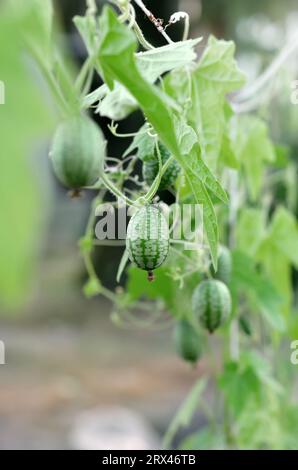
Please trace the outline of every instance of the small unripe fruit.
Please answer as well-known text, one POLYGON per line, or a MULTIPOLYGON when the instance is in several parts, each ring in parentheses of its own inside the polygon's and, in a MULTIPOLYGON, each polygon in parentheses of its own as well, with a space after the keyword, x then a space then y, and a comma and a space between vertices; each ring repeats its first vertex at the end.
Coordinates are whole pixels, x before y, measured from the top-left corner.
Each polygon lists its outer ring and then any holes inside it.
MULTIPOLYGON (((175 160, 173 160, 163 175, 160 182, 159 189, 164 190, 170 188, 175 182, 180 172, 180 167, 179 163, 175 160)), ((153 155, 151 159, 148 158, 143 164, 143 178, 146 183, 150 186, 154 181, 158 174, 159 168, 159 161, 157 155, 153 155)), ((159 146, 162 164, 165 164, 170 157, 170 152, 159 142, 159 146)))
POLYGON ((200 283, 193 293, 192 304, 193 314, 196 315, 202 327, 206 328, 211 333, 221 326, 231 313, 231 298, 229 290, 223 282, 213 279, 211 280, 206 280, 200 283))
POLYGON ((227 285, 229 284, 231 278, 232 266, 232 258, 230 250, 224 246, 221 246, 220 248, 218 260, 218 265, 217 270, 215 273, 213 266, 211 268, 211 272, 213 277, 221 281, 227 285))
POLYGON ((168 224, 163 214, 160 209, 152 205, 147 205, 138 210, 133 216, 128 224, 126 245, 130 260, 141 269, 148 271, 148 279, 153 281, 153 276, 152 271, 161 266, 167 257, 169 250, 169 233, 168 224))
POLYGON ((247 317, 243 315, 239 317, 239 325, 241 329, 247 336, 251 336, 252 334, 252 330, 251 325, 247 317))
POLYGON ((175 329, 174 336, 175 344, 177 352, 182 359, 191 363, 196 363, 200 357, 202 352, 201 345, 201 338, 190 323, 186 320, 182 320, 177 323, 175 329))
POLYGON ((52 160, 55 174, 62 184, 71 189, 79 189, 94 184, 99 177, 103 170, 106 148, 106 143, 103 135, 99 127, 89 118, 85 116, 77 116, 66 121, 61 124, 56 131, 53 140, 50 156, 52 160))

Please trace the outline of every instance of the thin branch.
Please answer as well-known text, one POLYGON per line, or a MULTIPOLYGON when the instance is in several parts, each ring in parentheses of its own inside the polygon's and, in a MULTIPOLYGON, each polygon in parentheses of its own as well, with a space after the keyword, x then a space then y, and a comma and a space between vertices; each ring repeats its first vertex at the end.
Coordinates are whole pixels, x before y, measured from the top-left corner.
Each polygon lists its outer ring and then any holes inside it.
POLYGON ((172 39, 171 39, 165 31, 165 30, 160 19, 156 18, 153 14, 145 5, 142 0, 134 0, 137 5, 141 8, 144 13, 157 29, 163 36, 169 44, 173 43, 172 39))

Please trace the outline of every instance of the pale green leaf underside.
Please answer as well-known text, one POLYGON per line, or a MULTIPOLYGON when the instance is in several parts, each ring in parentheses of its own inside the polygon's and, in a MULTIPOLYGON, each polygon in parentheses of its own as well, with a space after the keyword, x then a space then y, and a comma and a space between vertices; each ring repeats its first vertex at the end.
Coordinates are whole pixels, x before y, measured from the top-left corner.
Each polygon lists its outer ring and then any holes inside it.
MULTIPOLYGON (((165 73, 188 64, 189 64, 197 58, 193 48, 201 41, 201 38, 188 40, 184 42, 179 42, 171 44, 152 50, 135 54, 135 62, 138 69, 144 79, 153 84, 159 77, 165 73)), ((109 117, 114 120, 122 120, 137 108, 137 102, 130 92, 121 84, 116 82, 114 90, 110 90, 104 85, 99 88, 92 93, 85 97, 84 102, 85 107, 90 106, 99 101, 96 111, 103 116, 109 117)))

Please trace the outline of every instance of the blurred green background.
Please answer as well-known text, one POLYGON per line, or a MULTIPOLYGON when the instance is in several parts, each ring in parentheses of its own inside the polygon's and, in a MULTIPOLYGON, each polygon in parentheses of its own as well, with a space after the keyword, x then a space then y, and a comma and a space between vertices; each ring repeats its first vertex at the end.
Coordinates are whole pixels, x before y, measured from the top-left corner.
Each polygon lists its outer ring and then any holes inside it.
MULTIPOLYGON (((27 1, 9 2, 15 7, 3 8, 0 17, 0 79, 5 86, 5 103, 0 105, 0 228, 0 338, 6 347, 6 365, 0 365, 0 448, 88 448, 95 442, 117 448, 157 448, 172 416, 195 378, 203 374, 206 366, 202 360, 197 370, 190 370, 175 355, 171 342, 171 328, 160 331, 119 330, 110 321, 111 305, 101 298, 86 300, 81 292, 85 274, 77 243, 84 230, 90 208, 90 195, 74 201, 68 198, 67 193, 55 180, 49 163, 48 152, 50 137, 57 122, 57 114, 43 79, 32 61, 19 53, 23 39, 21 32, 24 25, 32 34, 32 40, 41 40, 45 52, 48 46, 48 38, 40 33, 44 20, 43 12, 34 17, 26 12, 27 1), (116 416, 123 425, 118 431, 111 426, 116 416)), ((259 0, 213 0, 149 1, 145 3, 161 18, 168 18, 173 11, 185 10, 191 14, 191 37, 203 35, 205 41, 211 32, 219 37, 236 40, 239 63, 251 82, 269 64, 279 50, 295 31, 298 18, 297 1, 259 0)), ((291 162, 297 161, 298 141, 298 107, 290 104, 291 81, 298 77, 298 54, 291 59, 278 78, 280 86, 265 114, 269 117, 273 139, 289 146, 291 162)), ((72 17, 85 11, 85 1, 55 1, 54 14, 61 27, 61 42, 64 46, 65 57, 72 56, 74 69, 84 61, 85 52, 72 21, 72 17)), ((98 248, 96 257, 99 275, 107 286, 113 287, 121 251, 118 247, 105 250, 98 248)), ((291 208, 297 213, 297 172, 290 164, 288 176, 293 186, 291 208)), ((151 24, 140 15, 144 31, 156 45, 163 43, 151 24)), ((140 115, 134 115, 123 124, 123 130, 137 127, 141 120, 140 115)), ((123 150, 118 141, 109 138, 111 152, 118 154, 123 150)), ((181 31, 179 27, 173 27, 173 37, 178 38, 181 31)), ((197 415, 193 426, 199 425, 203 418, 197 415)), ((282 202, 283 191, 281 186, 279 198, 282 202)))

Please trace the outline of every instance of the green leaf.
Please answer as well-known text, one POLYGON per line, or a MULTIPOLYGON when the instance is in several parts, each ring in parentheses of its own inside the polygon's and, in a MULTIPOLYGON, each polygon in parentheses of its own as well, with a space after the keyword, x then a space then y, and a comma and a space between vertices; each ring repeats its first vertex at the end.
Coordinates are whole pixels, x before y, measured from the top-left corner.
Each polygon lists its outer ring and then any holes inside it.
POLYGON ((133 151, 137 149, 138 156, 141 161, 151 160, 154 155, 155 148, 156 144, 155 143, 155 139, 149 135, 146 131, 148 126, 146 122, 139 130, 137 134, 134 138, 131 144, 124 153, 124 157, 128 155, 133 151))
POLYGON ((289 165, 290 161, 290 147, 288 147, 284 145, 275 145, 275 152, 276 158, 274 163, 274 167, 280 169, 286 168, 289 165))
POLYGON ((224 97, 219 95, 215 92, 213 83, 203 79, 197 79, 193 78, 192 95, 194 106, 192 107, 191 120, 196 123, 199 138, 203 157, 209 167, 213 169, 216 168, 217 161, 222 144, 225 123, 224 112, 224 97))
POLYGON ((163 78, 163 88, 166 93, 170 96, 177 101, 182 108, 190 107, 191 103, 191 76, 190 71, 188 66, 173 70, 169 73, 163 78))
POLYGON ((266 239, 261 244, 257 254, 257 258, 262 264, 268 277, 272 282, 276 289, 283 297, 284 302, 283 303, 282 310, 287 314, 290 310, 293 294, 292 287, 291 264, 289 260, 283 253, 276 249, 276 247, 270 239, 266 239))
POLYGON ((222 93, 226 93, 234 91, 240 88, 245 82, 245 75, 240 71, 234 58, 235 52, 235 44, 231 41, 218 40, 214 36, 210 36, 207 46, 195 72, 195 76, 214 83, 218 89, 222 91, 222 93))
POLYGON ((232 253, 233 257, 233 266, 231 283, 231 287, 233 291, 241 292, 247 296, 255 303, 257 308, 271 327, 279 331, 284 331, 285 327, 285 322, 282 313, 282 298, 268 278, 261 274, 256 270, 252 259, 240 251, 235 251, 232 253))
POLYGON ((144 297, 151 300, 155 300, 162 299, 167 307, 170 311, 175 307, 175 303, 176 293, 179 288, 178 283, 173 281, 169 275, 168 270, 163 267, 159 268, 155 271, 155 275, 159 282, 149 283, 145 273, 136 267, 131 265, 128 270, 128 276, 127 289, 130 299, 134 301, 144 297), (159 287, 162 286, 162 289, 159 287))
POLYGON ((225 125, 225 95, 229 92, 236 90, 244 84, 244 76, 238 68, 234 59, 235 47, 233 42, 228 42, 221 40, 217 40, 212 35, 209 39, 208 44, 198 65, 192 75, 192 95, 191 97, 193 105, 189 113, 191 121, 196 123, 203 158, 210 168, 215 168, 219 154, 223 144, 223 140, 225 125))
POLYGON ((144 78, 146 78, 149 82, 154 83, 157 79, 159 77, 165 73, 182 67, 194 61, 197 56, 193 49, 202 39, 201 37, 196 39, 192 39, 185 41, 176 42, 157 48, 145 52, 141 52, 136 55, 136 60, 137 66, 144 78))
POLYGON ((130 300, 132 303, 141 298, 152 300, 162 301, 171 315, 178 319, 187 318, 192 315, 190 298, 194 289, 200 281, 200 273, 192 273, 185 284, 181 288, 179 274, 185 275, 191 261, 192 252, 184 253, 180 256, 178 251, 171 249, 166 263, 155 271, 156 282, 152 283, 148 282, 146 274, 132 264, 127 271, 128 280, 126 286, 130 300))
POLYGON ((221 147, 219 156, 219 160, 223 165, 233 169, 238 170, 240 165, 236 155, 235 148, 234 150, 232 140, 229 134, 229 129, 225 128, 224 131, 222 138, 221 147))
POLYGON ((91 57, 95 52, 97 41, 97 27, 93 17, 89 16, 74 16, 73 21, 81 36, 83 40, 87 50, 91 57))
POLYGON ((252 257, 255 255, 262 241, 266 234, 265 221, 265 217, 263 211, 258 209, 249 208, 245 208, 241 210, 238 220, 236 228, 236 244, 239 249, 248 255, 252 257))
POLYGON ((235 147, 238 157, 242 164, 246 175, 251 198, 255 201, 260 193, 264 177, 264 165, 275 161, 275 152, 274 147, 268 136, 268 130, 267 126, 262 120, 257 117, 251 116, 246 116, 244 117, 238 118, 238 126, 237 135, 234 142, 235 147))
POLYGON ((297 222, 294 216, 283 207, 279 207, 275 212, 270 228, 269 237, 274 246, 296 267, 298 267, 298 229, 297 222))
POLYGON ((264 266, 268 276, 272 281, 277 290, 282 294, 284 299, 283 310, 285 314, 289 313, 293 298, 291 272, 291 264, 298 267, 298 257, 297 253, 298 247, 298 232, 297 223, 293 215, 284 208, 280 207, 275 212, 266 237, 262 242, 257 253, 257 258, 261 261, 264 266))
POLYGON ((246 351, 241 354, 241 363, 243 367, 247 366, 252 368, 259 379, 261 383, 266 385, 276 393, 281 394, 285 391, 281 384, 274 379, 272 375, 272 368, 269 362, 262 356, 258 352, 254 351, 246 351))
POLYGON ((202 395, 207 385, 207 380, 203 379, 199 379, 179 409, 177 413, 171 423, 165 435, 163 443, 163 448, 169 448, 177 432, 181 427, 185 427, 189 425, 194 414, 199 404, 202 395))
POLYGON ((224 370, 219 380, 219 384, 224 393, 226 402, 234 414, 238 416, 241 414, 251 400, 258 401, 261 387, 260 381, 253 368, 249 366, 242 366, 241 363, 231 361, 226 363, 224 366, 224 370))
POLYGON ((188 176, 192 178, 193 183, 194 185, 197 179, 198 179, 224 203, 228 203, 228 198, 226 192, 221 186, 219 182, 213 175, 202 159, 200 145, 199 146, 197 135, 192 127, 188 125, 182 118, 174 118, 174 122, 178 144, 181 156, 183 160, 182 165, 188 176))
POLYGON ((87 298, 91 298, 97 295, 101 292, 101 285, 98 279, 94 278, 90 278, 85 285, 84 284, 83 291, 84 293, 87 298))

